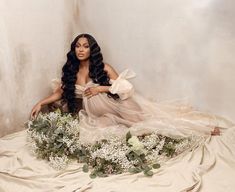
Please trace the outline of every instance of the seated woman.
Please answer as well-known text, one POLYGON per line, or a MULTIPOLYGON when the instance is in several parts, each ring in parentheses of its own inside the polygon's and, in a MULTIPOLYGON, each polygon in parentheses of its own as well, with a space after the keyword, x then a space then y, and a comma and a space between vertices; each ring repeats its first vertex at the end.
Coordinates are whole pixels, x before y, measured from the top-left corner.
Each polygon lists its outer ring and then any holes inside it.
MULTIPOLYGON (((103 57, 100 51, 100 48, 95 39, 90 34, 81 34, 75 38, 71 45, 71 49, 67 56, 67 61, 62 70, 63 74, 61 79, 61 83, 57 81, 57 87, 53 94, 37 103, 33 108, 31 114, 31 118, 36 118, 42 106, 56 101, 62 98, 67 104, 68 111, 71 113, 79 113, 81 121, 81 139, 89 141, 99 139, 106 136, 110 133, 115 134, 120 134, 120 129, 131 128, 135 127, 140 124, 144 123, 146 129, 152 131, 159 128, 165 134, 169 135, 168 129, 174 136, 170 127, 174 126, 174 130, 177 130, 180 135, 187 132, 188 125, 188 134, 194 132, 206 134, 219 135, 220 131, 216 125, 217 123, 210 125, 212 116, 208 115, 208 124, 199 123, 201 113, 196 115, 190 107, 185 111, 180 107, 175 107, 171 110, 156 104, 152 104, 143 98, 140 100, 133 95, 134 91, 132 84, 127 79, 131 78, 135 76, 134 71, 126 70, 119 75, 111 65, 103 63, 103 57), (79 105, 78 98, 83 100, 81 112, 79 105), (198 116, 197 120, 190 119, 190 112, 192 117, 198 116), (162 125, 163 120, 165 125, 162 125), (183 114, 184 119, 181 118, 183 114)), ((132 132, 139 131, 135 128, 132 132)))

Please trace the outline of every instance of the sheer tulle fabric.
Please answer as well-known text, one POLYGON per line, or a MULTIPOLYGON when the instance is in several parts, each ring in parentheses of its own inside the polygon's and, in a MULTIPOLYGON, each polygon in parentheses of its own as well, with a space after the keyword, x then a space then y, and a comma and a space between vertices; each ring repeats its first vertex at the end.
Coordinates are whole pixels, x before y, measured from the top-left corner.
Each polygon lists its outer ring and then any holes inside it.
MULTIPOLYGON (((135 77, 135 73, 132 71, 127 69, 122 72, 116 80, 110 80, 111 85, 109 89, 112 94, 119 94, 121 100, 115 100, 107 95, 106 93, 100 93, 90 98, 85 97, 83 93, 88 87, 99 86, 91 81, 90 81, 84 86, 76 85, 76 93, 78 98, 83 98, 83 109, 79 112, 80 122, 80 141, 87 143, 93 143, 97 140, 107 138, 111 136, 116 136, 123 137, 129 131, 134 135, 140 135, 144 133, 149 133, 157 131, 160 134, 176 138, 181 137, 186 137, 190 135, 203 135, 207 136, 210 135, 215 126, 232 126, 233 123, 220 117, 205 113, 199 112, 189 105, 181 102, 161 102, 163 103, 152 102, 146 99, 139 94, 134 92, 133 85, 127 80, 135 77)), ((61 83, 57 80, 57 86, 61 83)), ((57 88, 55 84, 53 88, 57 88)))

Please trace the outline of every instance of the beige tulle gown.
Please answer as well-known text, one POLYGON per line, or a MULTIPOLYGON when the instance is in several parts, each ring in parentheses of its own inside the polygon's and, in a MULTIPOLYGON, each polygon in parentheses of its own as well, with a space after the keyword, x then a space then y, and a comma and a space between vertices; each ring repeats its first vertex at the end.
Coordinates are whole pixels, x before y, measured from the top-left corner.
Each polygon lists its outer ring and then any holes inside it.
MULTIPOLYGON (((7 192, 28 192, 49 192, 58 191, 79 192, 83 191, 90 192, 96 191, 103 192, 134 192, 138 191, 155 192, 182 192, 186 191, 215 192, 231 192, 235 191, 235 127, 233 123, 224 118, 214 115, 201 112, 182 102, 153 102, 144 98, 135 91, 129 79, 135 77, 135 73, 127 69, 121 73, 116 80, 110 80, 111 85, 109 91, 120 96, 119 100, 108 97, 106 93, 101 93, 90 98, 84 97, 84 92, 87 87, 99 86, 91 81, 84 86, 76 85, 76 94, 78 98, 83 98, 83 109, 79 111, 80 125, 80 140, 84 143, 93 143, 100 139, 107 138, 114 135, 120 137, 124 137, 129 130, 133 135, 139 135, 156 131, 160 134, 176 138, 197 135, 202 138, 194 150, 187 151, 165 163, 160 169, 155 170, 153 177, 149 178, 145 177, 142 173, 134 175, 126 173, 105 178, 90 179, 88 174, 82 172, 82 164, 74 163, 70 164, 65 170, 57 171, 50 167, 46 161, 37 159, 29 150, 30 146, 26 139, 26 130, 9 135, 0 139, 0 191, 7 192), (221 127, 221 136, 211 136, 210 134, 214 127, 221 127)), ((53 85, 54 89, 61 84, 58 80, 54 80, 53 85)))

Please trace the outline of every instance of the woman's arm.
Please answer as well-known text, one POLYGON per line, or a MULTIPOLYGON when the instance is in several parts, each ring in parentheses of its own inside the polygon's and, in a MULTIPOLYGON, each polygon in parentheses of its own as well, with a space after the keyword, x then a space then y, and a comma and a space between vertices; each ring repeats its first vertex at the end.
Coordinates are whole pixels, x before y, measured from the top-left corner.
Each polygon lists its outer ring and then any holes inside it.
POLYGON ((41 109, 42 106, 48 104, 52 103, 60 99, 61 99, 63 91, 60 87, 58 87, 53 94, 47 97, 40 101, 35 105, 31 111, 30 118, 31 116, 31 120, 32 119, 36 118, 41 109))
MULTIPOLYGON (((118 74, 112 66, 108 64, 105 64, 104 70, 107 72, 110 79, 115 80, 118 78, 118 74)), ((99 86, 98 88, 100 93, 105 92, 109 92, 109 90, 110 86, 99 86)))
POLYGON ((55 91, 54 93, 49 96, 38 102, 38 104, 43 105, 41 106, 49 104, 58 100, 61 99, 63 91, 62 90, 59 86, 55 91))
MULTIPOLYGON (((96 87, 92 87, 85 90, 85 96, 89 97, 99 94, 97 93, 109 92, 109 90, 110 86, 100 86, 96 87)), ((113 80, 116 80, 118 78, 118 74, 112 66, 108 64, 105 64, 104 69, 107 73, 109 78, 113 80)))
POLYGON ((118 78, 118 74, 112 66, 108 64, 105 64, 104 69, 107 73, 109 77, 109 78, 114 80, 118 78))

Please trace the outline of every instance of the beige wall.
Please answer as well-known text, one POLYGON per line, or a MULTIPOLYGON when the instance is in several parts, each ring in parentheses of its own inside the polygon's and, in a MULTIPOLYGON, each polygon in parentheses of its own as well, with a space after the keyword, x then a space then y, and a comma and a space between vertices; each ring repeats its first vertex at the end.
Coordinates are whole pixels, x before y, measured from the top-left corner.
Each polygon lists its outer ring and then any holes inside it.
POLYGON ((81 22, 79 26, 82 31, 87 31, 93 34, 101 44, 107 62, 113 65, 120 71, 127 67, 133 69, 138 75, 134 82, 139 92, 142 92, 145 96, 159 100, 184 98, 188 98, 189 102, 201 110, 215 113, 235 120, 235 42, 235 1, 231 0, 222 1, 221 0, 143 0, 79 0, 81 22))
POLYGON ((235 79, 235 59, 234 55, 235 49, 235 14, 234 10, 235 4, 234 0, 174 0, 72 0, 68 1, 56 0, 24 0, 20 1, 14 0, 0 0, 0 7, 0 97, 0 136, 21 129, 28 116, 32 106, 35 102, 49 93, 50 79, 60 75, 62 66, 65 61, 65 55, 69 48, 71 41, 76 34, 83 32, 91 33, 97 40, 101 46, 105 61, 113 65, 119 72, 126 68, 132 68, 138 75, 133 81, 137 90, 147 97, 157 100, 188 98, 193 105, 202 110, 211 112, 235 119, 235 91, 234 87, 235 79))
POLYGON ((54 0, 20 0, 1 0, 0 3, 0 88, 1 92, 0 97, 0 136, 4 135, 11 132, 23 129, 23 125, 26 120, 33 105, 41 98, 46 96, 49 92, 50 80, 61 74, 61 67, 65 61, 65 56, 70 46, 70 42, 73 38, 73 34, 77 33, 78 19, 78 9, 76 1, 54 0))

